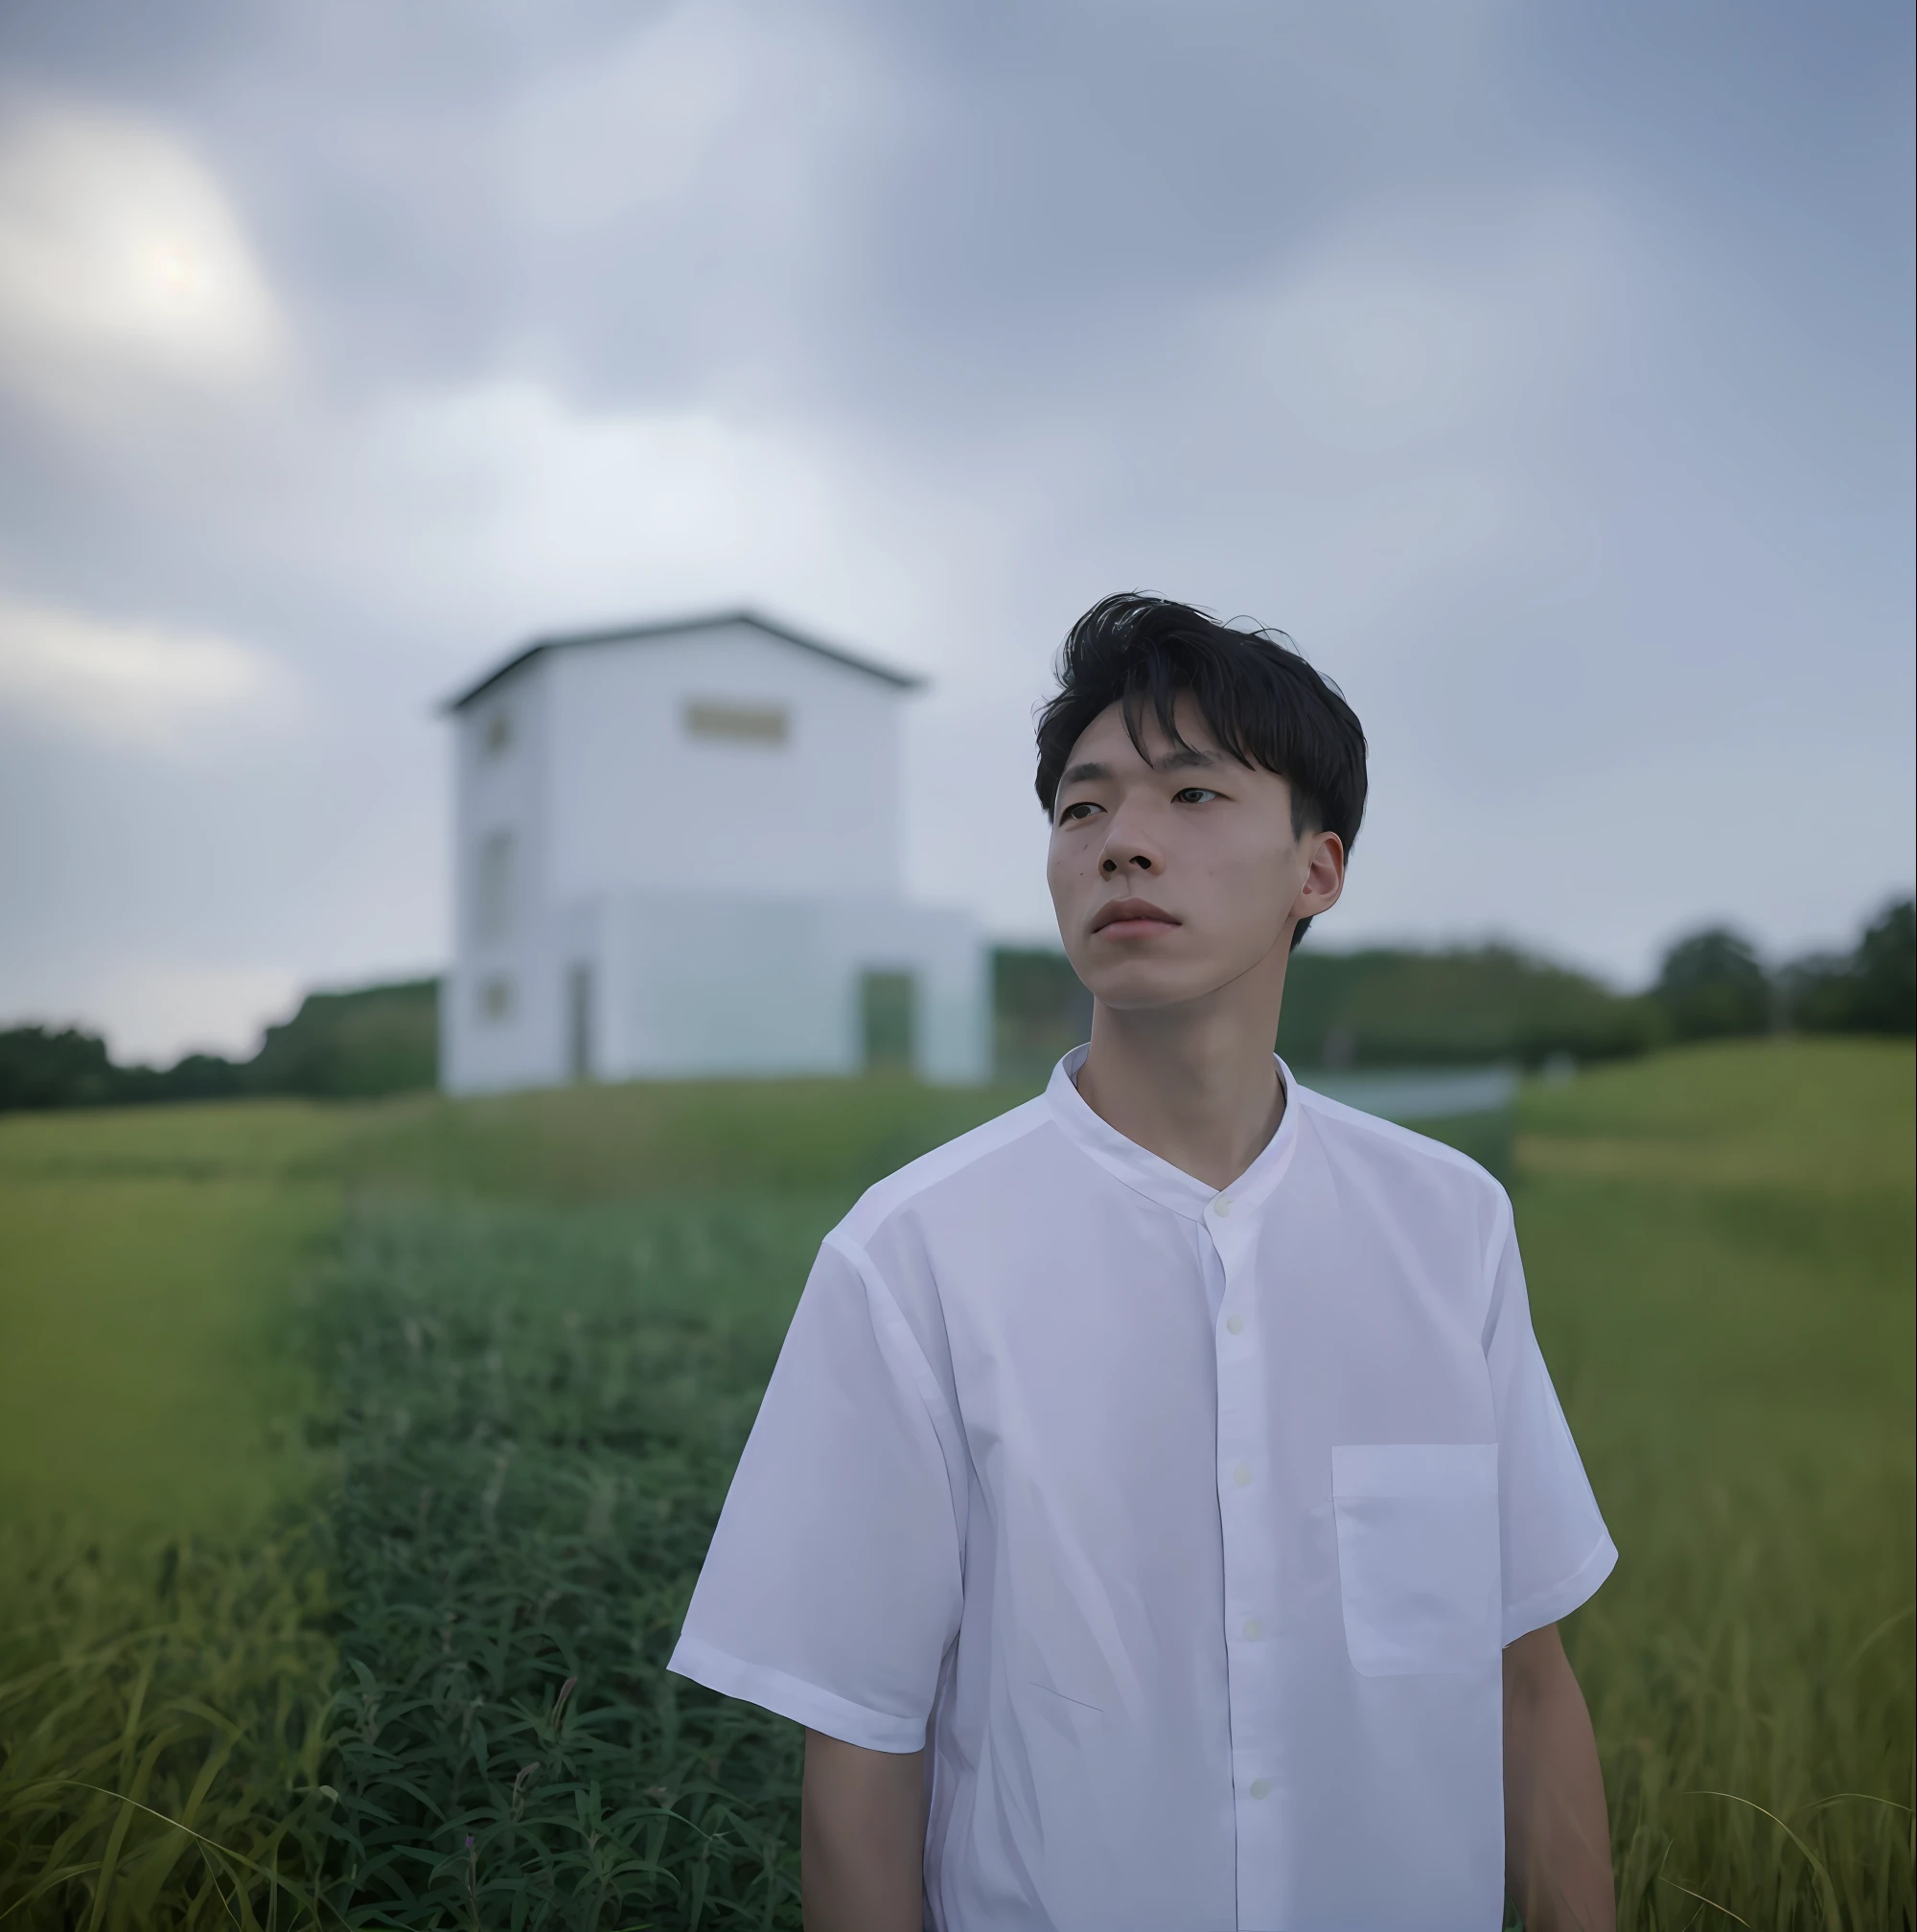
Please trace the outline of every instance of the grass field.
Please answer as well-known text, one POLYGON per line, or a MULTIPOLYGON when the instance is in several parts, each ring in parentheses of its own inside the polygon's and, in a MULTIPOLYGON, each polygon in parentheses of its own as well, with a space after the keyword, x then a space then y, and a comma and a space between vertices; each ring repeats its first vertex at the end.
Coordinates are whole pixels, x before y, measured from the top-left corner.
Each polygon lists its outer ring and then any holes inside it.
POLYGON ((1651 1923, 1686 1924, 1692 1898, 1717 1900, 1698 1924, 1903 1926, 1911 1915, 1912 1292, 1912 1060, 1908 1049, 1837 1044, 1695 1050, 1528 1095, 1517 1150, 1519 1223, 1543 1341, 1623 1557, 1613 1579, 1566 1632, 1601 1733, 1624 1896, 1651 1923))
POLYGON ((252 1108, 0 1120, 0 1912, 19 1926, 86 1924, 121 1927, 225 1920, 219 1897, 246 1898, 246 1865, 303 1864, 337 1661, 326 1628, 328 1579, 305 1521, 332 1483, 331 1462, 306 1440, 320 1386, 289 1342, 296 1280, 337 1237, 339 1189, 292 1170, 338 1137, 337 1120, 272 1102, 252 1108), (154 1811, 182 1822, 211 1844, 162 1828, 154 1811))
MULTIPOLYGON (((717 1504, 818 1235, 869 1179, 1015 1098, 875 1083, 591 1091, 456 1105, 427 1099, 332 1109, 273 1102, 0 1122, 0 1912, 12 1925, 796 1926, 796 1742, 790 1727, 667 1679, 660 1668, 717 1504)), ((1566 1627, 1605 1752, 1626 1926, 1888 1927, 1912 1924, 1912 1055, 1907 1046, 1793 1043, 1690 1050, 1525 1092, 1514 1138, 1467 1129, 1513 1179, 1537 1323, 1624 1560, 1604 1593, 1566 1627)))

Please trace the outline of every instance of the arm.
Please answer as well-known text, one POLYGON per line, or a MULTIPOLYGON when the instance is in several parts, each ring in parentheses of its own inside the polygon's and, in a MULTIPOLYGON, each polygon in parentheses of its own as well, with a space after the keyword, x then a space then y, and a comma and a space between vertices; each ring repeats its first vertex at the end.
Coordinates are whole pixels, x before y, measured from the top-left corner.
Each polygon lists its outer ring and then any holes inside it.
POLYGON ((806 1932, 919 1932, 923 1921, 923 1868, 925 1827, 922 1751, 895 1754, 865 1749, 810 1730, 806 1731, 801 1828, 803 1916, 806 1932))
POLYGON ((1553 1623, 1520 1638, 1503 1652, 1507 1887, 1528 1932, 1615 1932, 1615 1906, 1606 1805, 1592 1726, 1584 1700, 1553 1623))

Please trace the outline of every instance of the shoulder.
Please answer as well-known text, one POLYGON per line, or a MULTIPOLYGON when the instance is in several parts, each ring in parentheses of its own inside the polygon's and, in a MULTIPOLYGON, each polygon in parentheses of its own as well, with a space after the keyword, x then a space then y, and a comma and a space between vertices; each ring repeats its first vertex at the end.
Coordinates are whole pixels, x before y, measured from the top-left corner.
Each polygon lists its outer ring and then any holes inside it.
POLYGON ((1511 1221, 1510 1200, 1503 1185, 1476 1161, 1443 1142, 1294 1084, 1292 1093, 1333 1172, 1376 1183, 1378 1201, 1396 1204, 1406 1213, 1467 1222, 1488 1240, 1511 1221))
POLYGON ((1017 1160, 1033 1136, 1044 1134, 1053 1124, 1047 1101, 1042 1094, 928 1152, 868 1188, 830 1236, 856 1247, 866 1247, 874 1233, 902 1211, 947 1195, 970 1193, 981 1181, 987 1182, 1007 1158, 1017 1160))

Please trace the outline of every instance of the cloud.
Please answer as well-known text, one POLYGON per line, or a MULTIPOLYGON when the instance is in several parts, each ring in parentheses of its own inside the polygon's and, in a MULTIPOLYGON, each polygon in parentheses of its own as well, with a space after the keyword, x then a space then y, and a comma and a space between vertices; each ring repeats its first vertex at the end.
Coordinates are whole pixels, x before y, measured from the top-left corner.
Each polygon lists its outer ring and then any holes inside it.
POLYGON ((1620 282, 1629 274, 1618 221, 1594 195, 1567 186, 1509 196, 1421 196, 1358 212, 1336 233, 1297 253, 1269 285, 1217 304, 1212 316, 1216 349, 1240 364, 1321 457, 1335 454, 1365 472, 1463 433, 1478 434, 1523 412, 1533 432, 1548 426, 1536 412, 1559 402, 1618 305, 1620 282))
POLYGON ((1477 569, 1504 579, 1582 564, 1591 540, 1587 477, 1579 459, 1589 398, 1637 331, 1650 275, 1644 242, 1622 212, 1587 185, 1565 182, 1511 193, 1458 192, 1380 198, 1246 288, 1194 303, 1134 407, 1167 448, 1193 450, 1219 499, 1202 523, 1151 479, 1125 478, 1125 500, 1106 513, 1161 529, 1185 549, 1199 581, 1260 576, 1292 610, 1314 610, 1350 641, 1404 624, 1406 601, 1427 597, 1435 584, 1477 569))
POLYGON ((121 1063, 169 1064, 190 1051, 208 1051, 244 1059, 258 1049, 265 1024, 289 1017, 300 1002, 300 975, 280 966, 172 958, 149 954, 131 961, 63 974, 39 986, 31 978, 6 989, 17 1019, 99 1031, 102 1015, 110 1015, 109 1051, 121 1063))
POLYGON ((257 0, 244 30, 192 6, 160 35, 131 0, 0 10, 0 69, 41 89, 0 96, 0 584, 38 603, 0 639, 2 887, 20 913, 0 993, 65 1011, 69 985, 107 1015, 138 1007, 137 975, 107 984, 104 960, 263 961, 330 978, 437 954, 445 907, 444 739, 429 703, 530 632, 748 599, 934 675, 908 725, 908 849, 914 886, 1014 932, 1046 928, 1027 713, 1062 629, 1096 595, 1135 583, 1284 625, 1351 693, 1374 736, 1376 809, 1329 944, 1370 933, 1513 932, 1634 974, 1656 937, 1709 904, 1781 944, 1835 934, 1910 864, 1909 288, 1907 17, 1836 34, 1799 9, 1537 12, 1494 0, 1312 9, 1060 0, 1010 11, 836 0, 575 0, 521 11, 257 0), (1777 773, 1843 773, 1844 849, 1777 773), (145 250, 155 232, 192 238, 200 281, 168 280, 145 250), (299 733, 252 730, 297 689, 299 733))
POLYGON ((0 102, 0 381, 30 402, 91 413, 124 401, 124 390, 157 381, 227 390, 257 384, 281 369, 288 346, 285 323, 224 188, 185 140, 154 122, 90 105, 18 96, 0 102))
POLYGON ((207 733, 281 716, 289 693, 289 679, 274 661, 251 646, 213 632, 104 619, 59 608, 0 596, 0 713, 10 713, 59 737, 190 759, 204 748, 207 733))
POLYGON ((622 214, 680 198, 691 188, 737 114, 742 80, 738 25, 728 9, 680 9, 645 23, 623 44, 559 67, 510 106, 504 128, 510 208, 520 221, 563 231, 597 229, 622 214))
POLYGON ((762 597, 839 609, 852 622, 936 569, 935 544, 954 531, 932 515, 934 494, 871 469, 860 453, 805 422, 719 405, 651 409, 587 407, 538 381, 504 380, 394 398, 347 429, 337 449, 333 499, 347 514, 376 479, 386 500, 405 502, 404 556, 381 557, 381 567, 417 586, 437 586, 441 606, 491 626, 547 628, 573 619, 762 597))

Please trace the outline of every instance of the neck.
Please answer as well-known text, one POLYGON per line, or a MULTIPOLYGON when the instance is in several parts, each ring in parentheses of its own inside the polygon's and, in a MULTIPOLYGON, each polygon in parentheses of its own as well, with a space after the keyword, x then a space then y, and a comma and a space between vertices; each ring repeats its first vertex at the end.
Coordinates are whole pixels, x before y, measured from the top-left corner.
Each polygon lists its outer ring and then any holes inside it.
POLYGON ((1282 1117, 1286 1098, 1272 1057, 1286 960, 1281 953, 1270 975, 1258 971, 1199 1000, 1152 1009, 1116 1009, 1095 1002, 1090 1048, 1077 1076, 1078 1092, 1094 1112, 1127 1138, 1213 1187, 1222 1189, 1245 1171, 1274 1135, 1282 1117))

